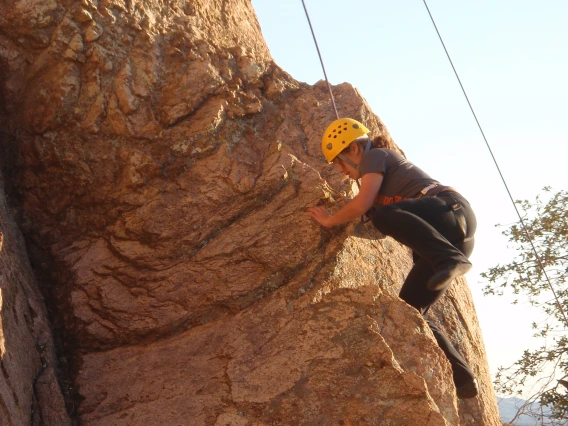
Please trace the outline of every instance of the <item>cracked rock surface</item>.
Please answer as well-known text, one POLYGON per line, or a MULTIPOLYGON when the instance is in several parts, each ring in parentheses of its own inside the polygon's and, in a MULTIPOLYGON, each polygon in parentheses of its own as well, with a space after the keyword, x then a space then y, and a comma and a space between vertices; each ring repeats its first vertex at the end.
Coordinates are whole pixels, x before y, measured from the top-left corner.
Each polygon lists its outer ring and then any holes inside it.
MULTIPOLYGON (((320 204, 336 210, 355 190, 320 158, 320 135, 334 116, 324 82, 311 86, 295 80, 273 62, 249 0, 144 1, 114 0, 19 0, 0 4, 0 126, 5 184, 13 208, 2 214, 15 217, 26 239, 28 254, 51 313, 60 353, 69 361, 70 390, 62 392, 54 378, 52 400, 42 398, 37 404, 60 407, 63 392, 71 419, 82 425, 302 425, 323 424, 424 425, 500 425, 481 335, 466 280, 457 280, 432 314, 472 365, 482 385, 478 399, 457 402, 450 367, 421 316, 396 296, 411 262, 408 250, 360 223, 326 230, 304 215, 305 207, 320 204)), ((346 83, 333 88, 341 114, 361 120, 392 149, 399 149, 356 89, 346 83)), ((5 387, 31 400, 29 390, 16 389, 0 376, 1 413, 14 424, 32 422, 29 412, 18 418, 5 397, 5 387)), ((33 379, 41 360, 32 357, 15 364, 33 379)), ((53 352, 46 364, 55 378, 56 360, 53 352)), ((2 284, 2 301, 15 290, 2 284)), ((3 304, 3 325, 12 314, 3 304)), ((47 324, 45 307, 38 316, 47 324)), ((8 345, 15 338, 3 335, 8 345)))
POLYGON ((44 301, 41 295, 28 258, 23 238, 14 221, 4 193, 4 181, 0 173, 0 426, 39 425, 71 425, 66 409, 62 391, 56 377, 57 364, 53 338, 44 301))

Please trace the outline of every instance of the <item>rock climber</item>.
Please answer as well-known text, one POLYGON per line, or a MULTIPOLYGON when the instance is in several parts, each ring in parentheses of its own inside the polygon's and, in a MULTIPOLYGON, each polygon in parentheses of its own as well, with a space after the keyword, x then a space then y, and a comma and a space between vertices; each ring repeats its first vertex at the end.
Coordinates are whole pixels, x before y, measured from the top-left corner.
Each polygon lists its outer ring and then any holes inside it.
MULTIPOLYGON (((369 136, 370 131, 361 123, 353 119, 345 118, 334 121, 327 127, 322 139, 322 151, 327 161, 336 165, 340 172, 355 180, 361 179, 359 193, 332 216, 323 206, 309 207, 306 214, 325 227, 332 227, 365 216, 382 234, 392 237, 412 250, 414 263, 401 289, 399 296, 423 315, 444 293, 454 278, 464 275, 472 266, 468 259, 473 250, 476 221, 474 213, 467 200, 453 188, 444 186, 393 150, 376 147, 381 137, 372 140, 369 136)), ((467 363, 436 324, 426 319, 440 347, 450 362, 457 395, 461 399, 476 397, 478 391, 477 382, 467 363)))

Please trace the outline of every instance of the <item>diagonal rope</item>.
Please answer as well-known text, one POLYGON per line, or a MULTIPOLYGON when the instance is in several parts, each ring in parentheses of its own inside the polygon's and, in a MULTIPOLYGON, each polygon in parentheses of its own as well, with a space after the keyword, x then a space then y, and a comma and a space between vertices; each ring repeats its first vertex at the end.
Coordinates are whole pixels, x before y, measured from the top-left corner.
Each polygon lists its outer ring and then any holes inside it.
POLYGON ((568 326, 568 319, 545 269, 541 258, 537 251, 532 238, 529 233, 524 220, 519 211, 509 188, 503 175, 493 152, 482 128, 459 76, 447 49, 426 1, 427 0, 423 0, 425 6, 448 59, 472 113, 499 174, 519 219, 526 237, 530 244, 543 274, 554 297, 559 311, 564 319, 565 325, 568 326))
POLYGON ((332 90, 325 68, 321 53, 318 45, 316 36, 312 26, 308 11, 305 4, 304 0, 302 2, 306 16, 312 35, 321 64, 329 92, 330 97, 334 110, 337 119, 340 119, 336 105, 332 90))

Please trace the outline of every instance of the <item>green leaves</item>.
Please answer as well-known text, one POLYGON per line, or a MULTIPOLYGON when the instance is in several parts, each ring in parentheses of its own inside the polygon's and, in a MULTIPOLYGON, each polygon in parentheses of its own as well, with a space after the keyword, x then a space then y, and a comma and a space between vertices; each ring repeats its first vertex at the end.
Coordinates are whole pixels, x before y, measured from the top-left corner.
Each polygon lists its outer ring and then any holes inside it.
POLYGON ((553 195, 550 187, 544 187, 544 198, 539 195, 533 203, 523 199, 516 202, 522 212, 524 228, 520 222, 509 226, 503 233, 516 251, 515 259, 504 265, 496 265, 480 275, 488 281, 483 290, 484 295, 503 295, 505 291, 525 297, 530 304, 539 308, 547 317, 547 321, 541 323, 533 322, 534 338, 543 341, 543 345, 537 350, 532 351, 526 350, 518 361, 508 368, 499 368, 495 382, 496 390, 510 394, 520 391, 528 378, 537 377, 541 387, 530 399, 547 406, 552 410, 552 418, 565 420, 568 416, 568 388, 562 385, 568 378, 568 324, 565 317, 568 310, 568 191, 560 191, 553 195), (535 249, 540 259, 535 255, 535 249))

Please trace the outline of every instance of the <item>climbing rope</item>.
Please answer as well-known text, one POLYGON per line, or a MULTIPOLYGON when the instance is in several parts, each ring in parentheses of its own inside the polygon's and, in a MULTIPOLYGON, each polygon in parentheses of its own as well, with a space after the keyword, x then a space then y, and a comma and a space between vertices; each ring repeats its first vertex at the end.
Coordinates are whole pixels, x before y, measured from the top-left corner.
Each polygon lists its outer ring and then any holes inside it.
POLYGON ((304 0, 302 2, 306 16, 312 35, 321 64, 329 92, 330 97, 335 114, 337 119, 340 119, 336 105, 331 86, 325 68, 321 53, 318 45, 316 36, 312 26, 308 11, 305 4, 304 0))
POLYGON ((447 49, 426 1, 427 0, 423 0, 424 4, 445 52, 464 95, 488 149, 502 181, 519 219, 523 230, 531 246, 542 272, 555 299, 559 311, 564 319, 566 326, 568 326, 568 319, 545 269, 541 258, 537 251, 532 238, 529 233, 524 220, 519 211, 509 188, 499 166, 495 156, 487 139, 480 123, 477 117, 467 94, 447 49))

